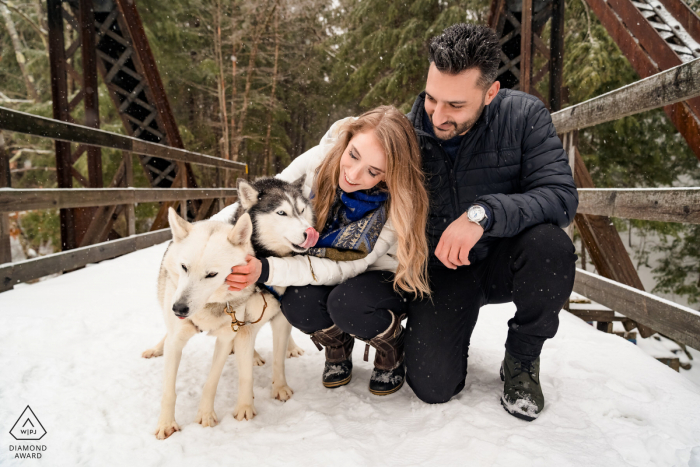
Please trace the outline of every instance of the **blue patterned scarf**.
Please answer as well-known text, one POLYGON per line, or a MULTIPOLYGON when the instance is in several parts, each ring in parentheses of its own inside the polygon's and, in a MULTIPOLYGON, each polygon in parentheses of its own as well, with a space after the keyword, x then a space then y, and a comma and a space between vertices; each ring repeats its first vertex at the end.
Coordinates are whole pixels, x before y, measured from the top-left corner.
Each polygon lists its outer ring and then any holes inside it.
POLYGON ((337 261, 350 261, 363 258, 371 252, 387 219, 387 201, 389 197, 388 193, 380 188, 376 187, 370 190, 347 193, 338 188, 335 202, 329 211, 327 221, 315 247, 308 251, 309 255, 328 258, 337 261))

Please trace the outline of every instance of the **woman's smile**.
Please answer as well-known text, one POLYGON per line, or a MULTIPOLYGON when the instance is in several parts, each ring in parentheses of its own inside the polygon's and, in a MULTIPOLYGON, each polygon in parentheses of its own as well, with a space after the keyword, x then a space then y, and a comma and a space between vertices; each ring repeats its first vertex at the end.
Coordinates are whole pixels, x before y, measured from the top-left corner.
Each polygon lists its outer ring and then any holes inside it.
POLYGON ((345 174, 345 180, 348 184, 352 186, 356 186, 360 184, 357 183, 353 183, 348 177, 346 172, 345 174))

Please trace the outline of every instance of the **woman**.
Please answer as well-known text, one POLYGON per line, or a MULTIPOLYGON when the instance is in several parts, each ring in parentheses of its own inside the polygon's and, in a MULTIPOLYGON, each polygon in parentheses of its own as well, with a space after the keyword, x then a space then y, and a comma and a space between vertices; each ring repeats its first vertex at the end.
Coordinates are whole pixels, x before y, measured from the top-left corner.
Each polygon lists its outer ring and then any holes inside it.
POLYGON ((305 257, 251 259, 247 266, 233 268, 226 281, 234 291, 258 281, 270 285, 288 287, 281 301, 283 312, 291 324, 309 335, 320 350, 325 346, 326 360, 323 376, 323 385, 330 388, 347 384, 351 380, 353 336, 366 342, 365 361, 370 345, 376 348, 375 365, 369 386, 371 392, 378 395, 390 394, 398 390, 404 382, 403 345, 405 331, 400 323, 407 303, 402 294, 422 296, 429 293, 427 278, 427 246, 425 231, 428 203, 417 140, 411 123, 395 107, 383 106, 355 118, 348 118, 335 123, 317 146, 298 157, 278 177, 292 182, 306 173, 305 195, 310 196, 317 218, 318 241, 305 257))

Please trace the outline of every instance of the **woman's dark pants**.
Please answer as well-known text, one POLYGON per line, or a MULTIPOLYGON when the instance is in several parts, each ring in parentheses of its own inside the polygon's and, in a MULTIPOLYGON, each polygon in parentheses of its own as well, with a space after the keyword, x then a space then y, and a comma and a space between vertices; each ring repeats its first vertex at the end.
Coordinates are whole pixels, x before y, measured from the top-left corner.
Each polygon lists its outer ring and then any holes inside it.
POLYGON ((508 336, 504 347, 511 355, 521 360, 534 360, 539 356, 545 340, 555 336, 558 326, 558 314, 573 289, 576 256, 572 242, 563 230, 553 225, 543 224, 531 228, 512 238, 503 238, 486 259, 478 263, 451 270, 444 267, 429 269, 432 298, 410 302, 405 345, 405 360, 407 368, 407 382, 421 400, 430 403, 445 403, 464 388, 470 339, 478 317, 480 306, 514 301, 517 309, 515 315, 508 323, 508 336))
POLYGON ((312 286, 288 287, 281 301, 282 312, 293 326, 308 334, 330 327, 335 324, 343 331, 364 339, 371 339, 389 328, 392 318, 387 310, 391 310, 399 315, 407 312, 407 301, 393 290, 393 273, 385 271, 372 271, 364 273, 335 286, 312 286))

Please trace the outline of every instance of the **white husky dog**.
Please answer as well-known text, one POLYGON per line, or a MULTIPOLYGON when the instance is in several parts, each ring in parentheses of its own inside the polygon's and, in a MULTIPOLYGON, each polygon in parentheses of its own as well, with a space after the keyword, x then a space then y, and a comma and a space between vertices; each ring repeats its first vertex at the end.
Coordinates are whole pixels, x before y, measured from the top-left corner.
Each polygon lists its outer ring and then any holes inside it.
MULTIPOLYGON (((237 184, 239 202, 232 204, 211 218, 234 225, 244 213, 249 213, 253 226, 252 242, 255 257, 284 257, 299 253, 304 253, 308 250, 307 239, 307 230, 313 230, 315 219, 310 201, 303 195, 302 188, 306 179, 305 175, 290 183, 277 178, 268 177, 249 182, 242 178, 238 179, 237 184)), ((142 357, 147 358, 163 356, 165 336, 158 344, 142 353, 142 357)), ((290 336, 286 354, 288 358, 301 356, 304 352, 290 336)), ((256 350, 254 356, 254 364, 259 367, 265 363, 256 350)), ((276 294, 284 294, 284 288, 276 288, 276 294)))
POLYGON ((286 380, 284 368, 285 357, 291 326, 280 312, 279 302, 267 291, 261 291, 254 285, 237 292, 229 291, 224 279, 230 272, 232 266, 245 264, 245 256, 254 252, 251 240, 253 226, 249 214, 242 214, 234 226, 223 222, 206 220, 192 225, 183 219, 171 207, 168 217, 174 239, 164 255, 158 280, 158 295, 162 308, 167 330, 164 346, 165 365, 163 393, 160 416, 155 434, 158 439, 164 439, 180 429, 175 420, 176 377, 184 346, 193 335, 206 330, 216 338, 212 367, 205 385, 196 420, 204 426, 214 426, 218 421, 214 408, 215 393, 227 357, 235 347, 239 374, 239 398, 232 414, 237 420, 252 419, 256 412, 253 402, 253 358, 255 335, 266 322, 270 322, 273 330, 273 366, 272 397, 282 400, 288 400, 293 393, 286 380), (233 330, 232 319, 248 323, 233 330))

